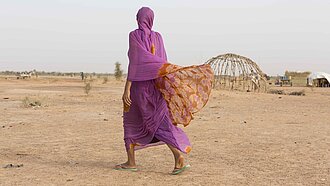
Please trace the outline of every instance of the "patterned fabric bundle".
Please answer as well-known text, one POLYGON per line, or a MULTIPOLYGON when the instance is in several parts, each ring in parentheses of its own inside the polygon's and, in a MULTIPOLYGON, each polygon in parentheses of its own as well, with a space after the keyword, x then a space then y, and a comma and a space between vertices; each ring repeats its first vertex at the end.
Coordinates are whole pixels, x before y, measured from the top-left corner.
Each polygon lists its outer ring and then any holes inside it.
POLYGON ((211 68, 209 65, 206 65, 183 67, 166 63, 160 68, 159 73, 160 78, 156 79, 156 87, 159 89, 167 103, 170 113, 171 120, 174 125, 181 124, 187 126, 193 118, 193 114, 197 112, 204 107, 208 100, 211 91, 214 74, 211 68))

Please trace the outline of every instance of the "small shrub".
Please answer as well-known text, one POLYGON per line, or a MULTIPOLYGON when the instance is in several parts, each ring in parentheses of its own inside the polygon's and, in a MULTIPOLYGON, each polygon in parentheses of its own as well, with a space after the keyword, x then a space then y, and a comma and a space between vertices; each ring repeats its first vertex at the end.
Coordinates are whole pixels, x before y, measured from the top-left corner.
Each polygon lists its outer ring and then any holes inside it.
POLYGON ((305 91, 303 90, 299 91, 294 91, 289 93, 288 95, 302 96, 305 96, 305 91))
POLYGON ((42 106, 42 102, 40 100, 36 99, 32 99, 28 97, 25 97, 22 101, 23 106, 27 108, 28 107, 40 107, 42 106))
POLYGON ((306 95, 304 90, 298 91, 294 91, 289 93, 285 93, 284 90, 280 90, 272 89, 267 92, 271 94, 287 95, 301 96, 305 96, 306 95))
POLYGON ((85 81, 85 86, 83 87, 84 89, 84 93, 85 91, 86 95, 89 95, 90 91, 92 88, 91 82, 85 81))
POLYGON ((285 95, 285 94, 284 90, 271 89, 267 91, 269 92, 267 93, 274 94, 285 95))
POLYGON ((102 84, 106 84, 108 81, 109 80, 108 77, 103 77, 103 81, 102 84))

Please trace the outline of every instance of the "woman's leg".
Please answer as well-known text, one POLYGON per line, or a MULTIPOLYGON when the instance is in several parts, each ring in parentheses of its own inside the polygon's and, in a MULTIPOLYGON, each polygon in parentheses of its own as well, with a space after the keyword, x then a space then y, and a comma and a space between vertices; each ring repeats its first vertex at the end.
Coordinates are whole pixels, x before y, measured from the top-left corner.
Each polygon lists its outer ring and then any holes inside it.
POLYGON ((130 148, 127 152, 128 162, 127 160, 127 165, 130 167, 136 167, 135 158, 135 152, 134 148, 130 148))
POLYGON ((183 167, 184 163, 184 157, 182 156, 180 151, 173 146, 169 144, 166 145, 169 147, 172 152, 174 156, 175 161, 175 165, 174 169, 179 169, 183 167))
POLYGON ((127 158, 128 158, 127 162, 124 162, 126 163, 116 165, 115 168, 136 168, 135 157, 135 152, 134 148, 129 148, 127 151, 127 158))

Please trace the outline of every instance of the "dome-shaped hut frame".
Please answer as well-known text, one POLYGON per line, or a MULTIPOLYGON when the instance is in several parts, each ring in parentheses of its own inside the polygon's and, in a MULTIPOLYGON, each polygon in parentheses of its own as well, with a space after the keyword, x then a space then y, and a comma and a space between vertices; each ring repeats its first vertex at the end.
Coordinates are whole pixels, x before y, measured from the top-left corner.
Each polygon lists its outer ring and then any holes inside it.
POLYGON ((265 75, 261 70, 257 64, 250 59, 246 57, 235 54, 228 53, 214 57, 210 59, 205 63, 211 65, 215 75, 213 87, 215 88, 232 90, 251 91, 266 91, 267 87, 267 83, 266 80, 265 75))

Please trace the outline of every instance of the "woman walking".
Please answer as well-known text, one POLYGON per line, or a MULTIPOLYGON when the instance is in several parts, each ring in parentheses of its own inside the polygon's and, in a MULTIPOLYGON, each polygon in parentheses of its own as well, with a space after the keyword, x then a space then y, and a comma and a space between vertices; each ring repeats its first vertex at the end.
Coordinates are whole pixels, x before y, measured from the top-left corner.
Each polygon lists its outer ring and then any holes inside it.
POLYGON ((182 153, 188 154, 192 149, 187 135, 175 125, 179 124, 188 125, 192 118, 192 114, 201 109, 206 103, 210 93, 213 76, 212 69, 207 65, 184 67, 184 68, 168 63, 166 53, 161 35, 157 32, 152 31, 154 13, 150 8, 144 7, 138 11, 137 16, 138 29, 132 31, 129 35, 129 49, 128 54, 129 60, 128 75, 123 96, 124 112, 124 140, 128 159, 126 163, 120 164, 115 166, 115 170, 122 170, 137 171, 135 160, 135 150, 155 145, 166 144, 172 152, 175 160, 174 168, 171 174, 179 174, 190 166, 185 164, 182 153))

